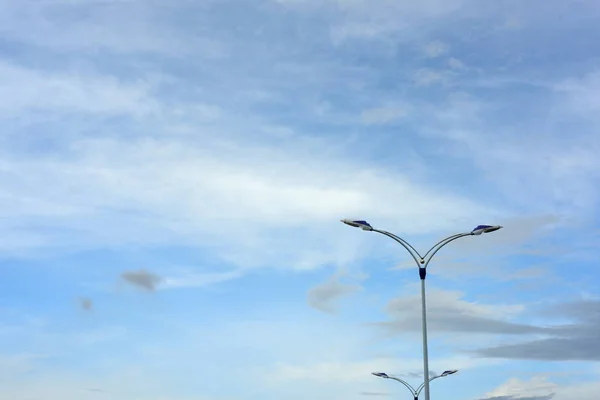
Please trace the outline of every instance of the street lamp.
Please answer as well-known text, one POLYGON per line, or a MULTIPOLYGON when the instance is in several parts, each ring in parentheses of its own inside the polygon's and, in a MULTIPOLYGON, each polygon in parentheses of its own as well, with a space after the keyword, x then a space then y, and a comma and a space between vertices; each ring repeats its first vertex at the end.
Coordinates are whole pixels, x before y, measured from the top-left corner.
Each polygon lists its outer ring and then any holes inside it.
POLYGON ((382 372, 374 372, 371 374, 385 379, 391 379, 401 383, 410 390, 413 396, 414 396, 414 400, 418 400, 418 398, 425 385, 426 381, 428 383, 436 379, 448 376, 456 373, 459 370, 448 370, 440 374, 433 377, 423 382, 420 386, 415 389, 410 384, 405 381, 401 379, 387 374, 382 372))
POLYGON ((426 274, 426 269, 433 256, 443 247, 449 243, 462 237, 480 235, 484 233, 490 233, 499 230, 503 226, 495 225, 478 225, 472 231, 465 233, 461 233, 450 236, 438 242, 426 252, 422 257, 417 250, 405 240, 389 232, 373 228, 367 221, 363 220, 342 219, 341 223, 367 231, 377 232, 393 239, 405 248, 410 254, 416 263, 419 270, 419 275, 421 282, 422 327, 423 345, 424 378, 425 400, 430 400, 428 358, 427 332, 425 282, 426 274))

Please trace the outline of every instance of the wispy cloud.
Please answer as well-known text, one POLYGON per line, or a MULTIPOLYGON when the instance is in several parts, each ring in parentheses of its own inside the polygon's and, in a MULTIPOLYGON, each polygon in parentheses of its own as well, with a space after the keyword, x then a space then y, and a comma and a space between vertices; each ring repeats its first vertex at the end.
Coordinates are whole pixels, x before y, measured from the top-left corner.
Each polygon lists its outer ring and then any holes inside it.
POLYGON ((554 398, 558 385, 551 382, 542 376, 537 376, 527 381, 516 378, 511 379, 490 392, 486 394, 486 398, 481 400, 511 400, 515 399, 544 400, 549 400, 554 398))
POLYGON ((443 83, 445 79, 445 75, 444 71, 436 70, 428 68, 421 68, 414 73, 414 81, 416 85, 421 86, 429 86, 438 83, 443 83))
POLYGON ((444 42, 437 40, 438 41, 433 41, 426 44, 423 50, 426 56, 430 58, 436 58, 448 52, 449 50, 448 46, 444 42))
POLYGON ((596 70, 582 76, 568 78, 554 85, 554 90, 563 95, 567 96, 569 111, 582 115, 591 117, 595 116, 595 112, 600 110, 600 96, 597 91, 600 87, 600 71, 596 70))
MULTIPOLYGON (((352 258, 353 241, 361 238, 342 231, 336 222, 342 215, 363 214, 411 227, 412 232, 424 233, 451 225, 451 219, 471 218, 475 215, 494 215, 499 212, 475 203, 470 199, 421 187, 400 176, 394 176, 383 169, 362 168, 336 156, 314 157, 309 154, 322 143, 300 144, 284 156, 273 147, 248 146, 227 140, 209 140, 197 147, 196 141, 172 139, 117 140, 82 140, 74 142, 63 149, 65 157, 58 160, 51 156, 28 158, 23 156, 5 158, 3 165, 6 209, 12 210, 3 229, 10 231, 16 249, 62 248, 67 242, 71 248, 87 248, 91 243, 118 246, 126 244, 180 243, 197 244, 217 249, 223 258, 240 266, 281 264, 290 259, 294 260, 297 268, 305 269, 328 263, 339 263, 352 258), (15 227, 34 218, 38 221, 31 230, 15 227), (62 235, 46 234, 39 226, 61 230, 62 235), (393 199, 403 197, 406 207, 398 211, 393 199), (314 247, 310 250, 293 244, 300 238, 314 247), (288 232, 294 240, 280 236, 282 231, 288 232), (50 189, 44 185, 48 180, 54 182, 50 189), (418 216, 420 223, 407 223, 418 216), (14 198, 27 199, 16 204, 14 198)), ((4 245, 5 251, 12 251, 8 241, 4 245)))
POLYGON ((394 36, 401 32, 409 35, 414 33, 413 28, 428 23, 432 24, 466 6, 470 2, 463 0, 453 0, 441 2, 437 0, 429 0, 416 4, 404 2, 390 2, 385 0, 369 1, 362 0, 346 2, 327 1, 318 3, 313 1, 291 1, 285 0, 280 2, 296 9, 317 11, 330 11, 334 22, 332 30, 334 41, 339 42, 354 39, 380 40, 394 36), (315 4, 326 4, 318 9, 315 4), (335 13, 339 8, 343 13, 335 13))
POLYGON ((463 62, 456 58, 452 57, 448 60, 448 66, 449 66, 453 69, 457 70, 461 70, 465 68, 465 66, 463 62))
POLYGON ((201 287, 217 283, 223 282, 242 277, 244 272, 241 270, 236 270, 228 272, 206 273, 200 273, 192 270, 183 273, 175 274, 164 278, 161 288, 166 289, 170 289, 192 287, 201 287))
POLYGON ((0 116, 15 115, 20 112, 57 112, 70 114, 78 112, 107 115, 145 115, 158 110, 149 92, 150 85, 142 80, 131 83, 120 82, 117 77, 87 73, 81 73, 76 70, 70 73, 51 73, 9 63, 5 61, 0 61, 0 89, 8 93, 12 93, 11 97, 0 100, 0 116))
POLYGON ((401 119, 406 116, 408 111, 406 106, 390 106, 388 107, 382 107, 363 111, 361 116, 363 123, 368 124, 384 124, 392 122, 396 120, 401 119))
POLYGON ((357 284, 349 284, 340 282, 340 279, 344 277, 344 273, 338 272, 332 276, 325 282, 315 286, 308 291, 307 298, 309 305, 315 308, 328 313, 335 313, 337 309, 337 302, 342 298, 362 290, 362 286, 357 284))
MULTIPOLYGON (((0 19, 1 31, 6 38, 19 41, 64 53, 76 51, 92 54, 96 51, 107 51, 122 57, 134 54, 159 54, 173 57, 192 54, 196 52, 203 57, 217 57, 224 53, 223 47, 213 41, 200 38, 185 44, 172 39, 168 36, 160 34, 161 31, 171 31, 174 35, 178 33, 164 16, 174 10, 165 3, 156 3, 157 7, 149 7, 146 2, 138 0, 70 1, 55 0, 30 2, 26 6, 12 1, 5 1, 0 5, 2 11, 0 19), (160 13, 161 6, 167 6, 160 13), (80 18, 83 13, 87 18, 80 18)), ((210 5, 204 3, 200 8, 210 5)))

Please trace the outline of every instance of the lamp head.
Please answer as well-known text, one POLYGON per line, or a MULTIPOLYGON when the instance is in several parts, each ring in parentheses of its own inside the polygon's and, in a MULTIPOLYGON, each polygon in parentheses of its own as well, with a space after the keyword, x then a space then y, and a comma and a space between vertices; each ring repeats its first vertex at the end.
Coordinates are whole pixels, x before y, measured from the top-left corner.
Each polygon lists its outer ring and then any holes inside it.
POLYGON ((386 373, 380 372, 373 372, 372 375, 379 377, 385 378, 389 378, 389 377, 386 373))
POLYGON ((373 227, 367 222, 363 220, 342 219, 341 222, 345 224, 353 227, 360 228, 366 231, 372 231, 373 227))
POLYGON ((490 233, 498 230, 502 228, 502 226, 498 225, 493 225, 495 226, 489 225, 479 225, 471 231, 471 235, 480 235, 484 233, 490 233))
POLYGON ((457 370, 447 370, 445 371, 439 376, 443 377, 454 374, 459 371, 457 370))

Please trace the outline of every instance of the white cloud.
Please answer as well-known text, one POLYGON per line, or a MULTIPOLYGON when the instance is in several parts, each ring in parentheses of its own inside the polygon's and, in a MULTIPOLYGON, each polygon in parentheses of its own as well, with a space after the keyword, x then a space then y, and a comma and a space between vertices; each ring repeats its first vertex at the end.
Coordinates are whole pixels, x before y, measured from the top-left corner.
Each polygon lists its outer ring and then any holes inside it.
MULTIPOLYGON (((5 38, 61 52, 77 51, 88 52, 107 51, 121 55, 152 53, 170 56, 192 55, 196 58, 219 58, 228 52, 219 42, 196 36, 193 41, 177 40, 182 31, 172 27, 163 6, 174 6, 164 3, 157 7, 149 7, 145 0, 114 1, 32 1, 24 3, 17 1, 0 1, 0 31, 5 38)), ((203 6, 209 6, 207 1, 203 6)))
POLYGON ((600 398, 600 382, 596 381, 594 382, 585 382, 577 384, 573 384, 567 385, 560 387, 555 396, 552 400, 595 400, 600 398))
MULTIPOLYGON (((524 141, 522 131, 514 128, 512 124, 500 121, 497 126, 488 122, 496 113, 497 102, 482 99, 463 93, 453 93, 442 105, 421 107, 423 120, 430 125, 423 129, 423 135, 438 138, 452 145, 445 148, 443 153, 462 159, 470 160, 486 182, 492 183, 499 192, 506 194, 512 203, 521 208, 532 209, 532 203, 536 205, 536 213, 553 213, 557 215, 581 214, 583 210, 592 210, 600 194, 596 185, 589 184, 600 179, 600 165, 596 154, 600 148, 600 142, 591 130, 576 131, 568 138, 550 129, 533 132, 524 141), (519 181, 513 178, 518 175, 519 181)), ((563 99, 554 102, 557 113, 561 106, 570 107, 570 100, 563 99)), ((546 126, 554 129, 553 121, 549 120, 546 126)), ((431 78, 424 82, 435 80, 431 78)))
POLYGON ((337 44, 356 39, 383 41, 393 38, 395 42, 413 39, 414 35, 410 29, 425 23, 433 24, 466 5, 469 0, 425 0, 417 3, 404 1, 374 0, 352 0, 348 1, 328 0, 324 1, 304 0, 273 0, 298 12, 307 12, 323 14, 327 13, 331 20, 331 35, 333 42, 337 44), (395 35, 401 31, 406 34, 402 36, 395 35))
POLYGON ((391 106, 389 107, 382 107, 378 108, 370 109, 363 111, 361 116, 363 123, 370 125, 371 124, 386 124, 402 118, 406 116, 408 112, 407 107, 401 106, 397 106, 395 107, 391 106))
POLYGON ((242 276, 242 270, 236 270, 228 272, 210 273, 200 273, 191 271, 176 275, 172 275, 164 278, 163 283, 158 289, 168 289, 192 287, 200 287, 212 284, 219 283, 238 278, 242 276))
POLYGON ((97 76, 89 74, 69 73, 53 74, 16 65, 0 60, 0 91, 11 94, 0 99, 0 116, 7 115, 13 115, 22 111, 47 111, 69 113, 79 112, 94 113, 105 115, 123 114, 130 115, 142 115, 157 111, 156 103, 150 96, 148 82, 140 81, 133 84, 119 82, 115 77, 97 76))
POLYGON ((414 74, 414 82, 419 86, 430 86, 436 83, 444 82, 446 77, 444 72, 431 69, 427 68, 419 68, 414 74))
POLYGON ((523 28, 523 23, 522 19, 516 16, 511 16, 506 19, 498 28, 498 29, 503 30, 511 30, 509 31, 518 30, 522 28, 523 28))
POLYGON ((565 80, 554 85, 554 90, 560 93, 567 96, 570 103, 570 109, 569 111, 586 115, 595 116, 600 109, 600 71, 594 71, 580 76, 572 77, 565 80))
POLYGON ((310 147, 285 150, 225 141, 205 140, 199 143, 172 138, 157 140, 82 140, 71 143, 67 153, 59 161, 52 157, 31 159, 6 156, 2 165, 5 209, 3 231, 13 241, 3 244, 4 252, 59 248, 67 244, 72 248, 103 245, 120 246, 129 243, 194 243, 212 247, 225 258, 239 265, 285 265, 292 259, 296 268, 309 268, 328 263, 342 263, 354 259, 353 241, 363 240, 364 236, 344 228, 338 220, 346 215, 365 215, 392 223, 409 225, 411 232, 428 233, 432 226, 443 230, 455 218, 471 218, 475 215, 493 215, 497 213, 466 199, 420 187, 400 176, 350 163, 343 159, 310 157, 310 147), (34 220, 37 226, 61 230, 61 234, 46 234, 37 228, 25 229, 22 223, 34 220), (403 198, 403 207, 399 210, 394 199, 403 198), (290 235, 284 239, 280 234, 284 230, 290 235), (297 246, 300 237, 304 246, 297 246), (449 221, 440 226, 439 220, 449 221))
POLYGON ((541 376, 537 376, 527 380, 522 380, 518 378, 512 378, 495 389, 485 394, 485 396, 490 398, 504 396, 509 396, 516 399, 527 397, 544 396, 549 395, 555 392, 558 386, 558 385, 548 381, 546 377, 541 376))
POLYGON ((436 58, 448 52, 449 50, 448 45, 440 41, 433 41, 426 44, 423 50, 426 56, 430 58, 436 58))
POLYGON ((461 70, 465 69, 465 66, 463 62, 456 58, 452 57, 448 60, 448 65, 453 69, 457 70, 461 70))
POLYGON ((528 380, 517 378, 512 378, 493 390, 485 394, 486 399, 504 398, 511 400, 541 398, 546 398, 554 400, 594 400, 600 397, 600 383, 592 381, 568 384, 558 384, 548 380, 547 376, 542 375, 533 377, 528 380))
POLYGON ((340 279, 346 275, 343 271, 333 275, 325 282, 315 286, 308 291, 307 298, 309 305, 315 308, 328 313, 335 313, 337 309, 338 301, 342 298, 358 291, 362 290, 362 286, 355 284, 349 284, 340 282, 340 279))

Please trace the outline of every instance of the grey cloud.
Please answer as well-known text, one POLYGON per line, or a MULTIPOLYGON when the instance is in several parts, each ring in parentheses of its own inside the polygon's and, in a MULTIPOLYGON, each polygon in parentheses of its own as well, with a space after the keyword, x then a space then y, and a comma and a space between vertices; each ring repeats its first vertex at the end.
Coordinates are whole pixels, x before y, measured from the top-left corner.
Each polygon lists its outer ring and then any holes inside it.
POLYGON ((108 393, 107 391, 102 389, 96 388, 89 388, 84 390, 87 390, 85 391, 100 393, 108 393))
POLYGON ((551 337, 517 343, 490 347, 477 350, 476 354, 483 357, 511 359, 521 359, 555 361, 600 361, 600 343, 597 336, 600 331, 600 301, 587 301, 563 303, 549 308, 542 314, 572 318, 574 323, 566 325, 560 325, 545 330, 551 337))
POLYGON ((340 282, 340 274, 335 274, 327 281, 314 287, 308 291, 307 297, 309 305, 315 308, 328 313, 335 313, 337 309, 337 301, 343 297, 354 293, 358 291, 362 290, 362 286, 358 285, 347 284, 340 282))
POLYGON ((579 321, 593 321, 600 324, 600 301, 596 300, 581 300, 583 301, 569 302, 558 304, 546 310, 546 315, 554 315, 556 314, 573 318, 579 321))
POLYGON ((162 282, 162 278, 156 275, 144 270, 139 270, 137 271, 128 271, 124 272, 121 276, 123 280, 132 285, 141 288, 145 290, 152 291, 156 290, 157 286, 162 282))
MULTIPOLYGON (((585 301, 562 303, 545 309, 538 315, 573 319, 572 323, 559 325, 541 326, 512 322, 509 318, 512 312, 509 308, 473 304, 462 300, 451 292, 433 291, 430 296, 428 322, 432 331, 444 332, 499 335, 535 335, 539 338, 518 343, 493 346, 473 351, 480 357, 493 358, 557 361, 567 360, 574 361, 600 361, 600 343, 597 336, 600 331, 600 301, 585 301)), ((392 336, 404 332, 420 332, 421 326, 419 296, 412 297, 395 299, 387 306, 387 312, 392 316, 391 321, 375 323, 392 336)))
MULTIPOLYGON (((491 318, 485 318, 468 315, 442 315, 429 313, 428 318, 428 325, 431 330, 442 332, 463 332, 493 334, 521 335, 525 334, 546 333, 545 328, 499 320, 491 318)), ((379 323, 379 325, 385 328, 391 333, 396 333, 404 331, 421 331, 421 318, 416 314, 396 321, 379 323)), ((416 310, 420 312, 420 309, 416 310)))
POLYGON ((91 311, 93 308, 93 302, 91 299, 87 298, 79 298, 79 304, 82 309, 86 311, 91 311))
MULTIPOLYGON (((465 301, 460 298, 460 293, 446 291, 432 290, 428 297, 428 324, 432 331, 445 332, 462 332, 492 334, 521 335, 530 334, 541 334, 547 332, 547 328, 513 322, 496 316, 502 313, 511 313, 519 310, 508 306, 490 306, 474 304, 465 301)), ((380 322, 375 324, 385 329, 389 334, 393 335, 403 332, 421 330, 421 319, 420 296, 412 296, 392 300, 387 306, 386 311, 392 317, 392 321, 380 322)))
MULTIPOLYGON (((579 337, 569 338, 553 338, 524 342, 516 344, 499 346, 482 349, 477 352, 480 356, 490 358, 519 359, 531 360, 558 361, 600 361, 600 343, 598 343, 598 335, 596 332, 596 336, 584 338, 579 337)), ((597 327, 597 332, 600 331, 600 327, 597 327)))

